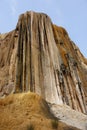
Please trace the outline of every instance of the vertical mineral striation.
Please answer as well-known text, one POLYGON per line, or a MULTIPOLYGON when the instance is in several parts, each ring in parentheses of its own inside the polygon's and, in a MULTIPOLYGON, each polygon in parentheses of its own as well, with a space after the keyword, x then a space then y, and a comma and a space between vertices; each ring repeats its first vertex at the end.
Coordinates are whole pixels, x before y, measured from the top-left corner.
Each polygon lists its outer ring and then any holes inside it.
POLYGON ((87 61, 80 52, 78 48, 70 39, 66 31, 62 27, 58 27, 55 25, 53 25, 50 19, 47 15, 39 13, 36 13, 31 11, 21 15, 19 18, 16 28, 16 29, 9 33, 4 35, 5 36, 0 35, 0 74, 2 74, 2 76, 0 76, 0 95, 3 96, 3 95, 7 95, 12 92, 20 92, 31 91, 39 94, 40 95, 49 102, 57 104, 66 104, 70 106, 72 108, 76 110, 81 112, 86 113, 87 109, 86 107, 87 89, 87 61), (10 36, 10 40, 8 40, 9 38, 10 36))

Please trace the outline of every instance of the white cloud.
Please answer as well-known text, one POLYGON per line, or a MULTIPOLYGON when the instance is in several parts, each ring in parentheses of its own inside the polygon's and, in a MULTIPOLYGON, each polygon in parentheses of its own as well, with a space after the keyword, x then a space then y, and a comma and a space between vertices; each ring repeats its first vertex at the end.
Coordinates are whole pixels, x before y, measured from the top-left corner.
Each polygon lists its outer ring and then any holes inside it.
POLYGON ((11 0, 10 2, 11 14, 14 16, 16 14, 17 8, 17 1, 15 0, 11 0))

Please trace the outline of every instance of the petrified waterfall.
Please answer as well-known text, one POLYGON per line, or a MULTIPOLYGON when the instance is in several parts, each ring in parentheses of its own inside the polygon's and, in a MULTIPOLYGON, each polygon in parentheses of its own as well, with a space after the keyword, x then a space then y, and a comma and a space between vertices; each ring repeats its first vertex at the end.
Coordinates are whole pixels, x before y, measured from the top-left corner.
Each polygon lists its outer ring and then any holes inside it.
POLYGON ((5 36, 0 36, 0 74, 3 76, 0 76, 0 90, 1 96, 10 94, 12 92, 20 92, 31 91, 39 94, 40 95, 49 102, 57 104, 66 104, 70 106, 72 108, 78 111, 80 111, 86 113, 87 110, 86 105, 87 80, 87 62, 86 60, 80 52, 78 48, 70 39, 66 31, 62 27, 58 27, 55 25, 53 25, 50 19, 47 15, 33 12, 27 12, 25 13, 20 16, 17 24, 16 29, 9 33, 4 35, 5 36))
POLYGON ((62 98, 60 92, 56 89, 61 89, 56 87, 55 76, 57 76, 57 70, 61 69, 60 68, 60 64, 62 63, 58 49, 56 45, 52 29, 52 25, 51 21, 48 16, 40 14, 36 14, 32 12, 22 15, 19 19, 19 21, 17 27, 17 28, 19 32, 18 38, 17 57, 16 77, 16 82, 15 80, 17 90, 20 91, 27 91, 29 90, 37 93, 41 95, 47 100, 51 102, 59 103, 63 103, 62 98))

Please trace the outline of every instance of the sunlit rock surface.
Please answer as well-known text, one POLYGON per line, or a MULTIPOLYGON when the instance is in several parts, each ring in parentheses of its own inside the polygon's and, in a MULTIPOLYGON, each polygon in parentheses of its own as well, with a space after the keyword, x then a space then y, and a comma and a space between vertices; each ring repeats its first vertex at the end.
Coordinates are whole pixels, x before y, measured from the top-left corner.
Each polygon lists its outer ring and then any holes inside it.
POLYGON ((87 112, 87 108, 86 104, 87 98, 87 61, 81 53, 79 49, 70 39, 65 29, 52 24, 51 20, 47 15, 40 13, 36 13, 31 11, 21 15, 19 18, 16 28, 12 32, 4 34, 0 34, 0 95, 1 97, 11 94, 9 93, 24 92, 29 91, 34 92, 42 96, 47 101, 51 103, 60 104, 65 104, 78 111, 85 113, 87 112))

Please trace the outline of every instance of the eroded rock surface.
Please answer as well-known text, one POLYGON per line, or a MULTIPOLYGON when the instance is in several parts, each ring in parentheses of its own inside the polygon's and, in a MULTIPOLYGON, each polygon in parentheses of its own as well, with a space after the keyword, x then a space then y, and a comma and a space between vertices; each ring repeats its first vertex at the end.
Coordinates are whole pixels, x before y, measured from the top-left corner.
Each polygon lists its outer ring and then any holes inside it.
POLYGON ((62 27, 58 27, 55 25, 53 25, 50 19, 47 15, 39 13, 31 12, 27 12, 25 13, 20 16, 17 24, 16 29, 11 32, 6 34, 0 35, 0 95, 2 96, 7 95, 6 91, 5 93, 3 88, 9 87, 7 88, 8 95, 9 94, 13 92, 22 92, 31 91, 39 94, 40 95, 49 102, 51 103, 60 104, 65 104, 78 111, 85 113, 87 112, 86 99, 87 101, 87 61, 81 53, 79 49, 70 39, 66 31, 62 27), (12 89, 9 88, 10 84, 12 84, 12 89))
POLYGON ((87 115, 84 115, 84 114, 71 109, 69 106, 63 105, 49 104, 49 107, 52 114, 63 122, 67 124, 78 128, 82 130, 87 130, 87 115))

